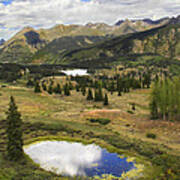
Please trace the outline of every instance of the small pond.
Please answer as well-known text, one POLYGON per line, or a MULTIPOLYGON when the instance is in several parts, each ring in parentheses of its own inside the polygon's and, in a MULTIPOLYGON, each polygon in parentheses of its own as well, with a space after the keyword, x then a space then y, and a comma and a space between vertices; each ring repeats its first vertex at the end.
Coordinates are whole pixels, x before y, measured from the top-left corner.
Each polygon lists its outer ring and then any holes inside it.
POLYGON ((33 161, 39 164, 43 169, 67 176, 89 176, 87 177, 100 176, 100 177, 104 174, 110 174, 117 177, 121 177, 123 172, 127 172, 135 168, 134 163, 132 162, 128 162, 126 158, 120 157, 115 153, 110 153, 106 150, 101 148, 98 146, 93 144, 89 145, 84 145, 80 143, 72 143, 64 141, 42 141, 44 142, 39 142, 35 144, 30 145, 24 148, 25 153, 31 157, 33 161))
POLYGON ((79 76, 90 75, 87 73, 87 69, 74 69, 72 70, 64 70, 60 71, 62 72, 69 76, 71 75, 72 76, 79 76))

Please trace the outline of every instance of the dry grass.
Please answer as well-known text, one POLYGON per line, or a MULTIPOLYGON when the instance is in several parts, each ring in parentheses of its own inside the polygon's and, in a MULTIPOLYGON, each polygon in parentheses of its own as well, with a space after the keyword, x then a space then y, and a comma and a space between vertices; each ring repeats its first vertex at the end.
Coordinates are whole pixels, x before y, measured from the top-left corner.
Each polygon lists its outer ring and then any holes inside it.
MULTIPOLYGON (((104 107, 103 103, 89 102, 87 101, 85 96, 82 96, 80 92, 72 91, 71 96, 67 97, 63 95, 49 95, 44 92, 40 94, 35 94, 32 89, 27 88, 23 88, 19 86, 10 85, 5 88, 1 88, 0 92, 3 96, 0 96, 0 107, 1 119, 6 117, 4 112, 8 109, 9 96, 12 95, 15 97, 17 104, 25 122, 33 122, 53 123, 51 122, 60 123, 68 123, 74 126, 80 127, 85 130, 89 129, 92 126, 87 126, 87 118, 95 117, 98 118, 107 118, 111 120, 111 122, 108 126, 104 127, 99 127, 103 130, 108 129, 115 132, 120 132, 130 137, 133 137, 147 141, 152 141, 160 144, 164 144, 180 152, 180 122, 165 122, 160 120, 156 121, 149 120, 148 100, 149 90, 139 90, 133 91, 118 98, 117 93, 112 94, 108 93, 110 106, 104 107), (157 139, 154 140, 146 138, 146 133, 150 132, 157 135, 157 139), (128 113, 129 109, 131 112, 131 103, 136 103, 136 110, 132 114, 128 113)), ((99 130, 97 128, 97 133, 99 130)), ((63 79, 59 79, 62 81, 63 79)))

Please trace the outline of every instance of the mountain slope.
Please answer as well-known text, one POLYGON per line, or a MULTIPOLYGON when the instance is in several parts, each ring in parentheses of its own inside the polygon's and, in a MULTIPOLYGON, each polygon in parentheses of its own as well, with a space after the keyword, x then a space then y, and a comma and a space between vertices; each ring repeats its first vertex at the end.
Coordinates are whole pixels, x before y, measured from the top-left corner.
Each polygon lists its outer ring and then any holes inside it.
POLYGON ((50 63, 57 63, 59 59, 63 56, 63 54, 73 50, 82 48, 93 45, 95 43, 101 42, 107 38, 103 36, 76 36, 72 37, 66 36, 54 40, 41 49, 36 53, 34 54, 32 62, 35 63, 39 63, 43 62, 50 63))
MULTIPOLYGON (((41 49, 49 43, 56 39, 58 39, 62 37, 71 36, 75 37, 76 36, 91 36, 95 37, 100 36, 106 37, 109 36, 113 36, 124 35, 124 34, 137 32, 153 28, 154 27, 158 27, 168 22, 166 21, 159 21, 159 23, 153 24, 149 24, 140 20, 135 22, 128 20, 122 22, 120 26, 114 25, 116 26, 111 26, 104 23, 94 23, 96 24, 89 23, 83 26, 84 25, 56 25, 55 27, 48 29, 42 29, 36 30, 30 27, 27 27, 22 30, 9 40, 5 42, 3 46, 1 46, 0 53, 0 61, 3 62, 31 62, 31 60, 34 55, 37 51, 41 49)), ((79 48, 79 46, 76 47, 79 48)), ((65 43, 67 42, 62 42, 65 43)))
POLYGON ((87 62, 88 64, 92 62, 97 62, 101 63, 107 61, 106 63, 116 61, 120 58, 125 57, 135 57, 141 55, 156 55, 162 56, 168 58, 176 59, 180 59, 180 24, 169 24, 161 27, 142 32, 135 33, 122 36, 118 37, 112 39, 89 48, 86 48, 69 52, 65 54, 63 58, 60 62, 70 62, 73 64, 77 63, 80 64, 80 61, 87 62))

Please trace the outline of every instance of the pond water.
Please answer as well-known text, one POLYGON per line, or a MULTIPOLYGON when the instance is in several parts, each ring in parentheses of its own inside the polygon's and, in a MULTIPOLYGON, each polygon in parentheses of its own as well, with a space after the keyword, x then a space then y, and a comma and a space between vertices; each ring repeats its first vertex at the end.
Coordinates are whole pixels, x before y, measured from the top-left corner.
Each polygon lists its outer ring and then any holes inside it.
POLYGON ((100 176, 100 177, 104 174, 110 174, 117 177, 121 176, 123 172, 129 171, 135 168, 133 162, 127 162, 126 158, 119 157, 117 153, 110 153, 106 150, 101 148, 98 146, 93 144, 89 145, 84 145, 80 143, 72 143, 64 141, 42 141, 44 142, 39 142, 35 144, 30 145, 24 148, 25 153, 31 157, 33 161, 39 164, 43 169, 67 176, 87 176, 91 177, 96 176, 100 176))
POLYGON ((71 75, 72 76, 78 76, 76 75, 80 76, 89 75, 87 72, 87 69, 75 69, 73 70, 64 70, 60 71, 62 72, 69 76, 71 75))

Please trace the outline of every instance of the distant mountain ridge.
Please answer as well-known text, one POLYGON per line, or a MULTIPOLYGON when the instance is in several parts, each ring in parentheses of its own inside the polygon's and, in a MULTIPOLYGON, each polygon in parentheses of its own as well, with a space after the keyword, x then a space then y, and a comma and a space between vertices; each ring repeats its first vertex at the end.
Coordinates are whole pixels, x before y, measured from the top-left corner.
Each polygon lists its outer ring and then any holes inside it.
MULTIPOLYGON (((147 19, 149 18, 144 19, 140 20, 142 19, 138 19, 136 20, 134 19, 128 20, 133 23, 139 22, 141 22, 151 25, 157 25, 163 23, 164 24, 169 22, 170 20, 170 18, 166 17, 167 18, 162 18, 157 20, 147 19)), ((125 20, 120 20, 116 23, 114 24, 117 26, 118 26, 125 22, 125 20)))
POLYGON ((167 58, 173 60, 173 59, 180 60, 180 16, 176 17, 178 18, 174 18, 169 21, 169 23, 162 26, 145 31, 119 36, 106 41, 88 48, 81 49, 65 53, 63 57, 59 59, 59 63, 63 62, 63 63, 67 62, 73 65, 78 64, 78 65, 85 64, 89 66, 99 65, 104 63, 104 65, 122 60, 124 61, 128 59, 134 60, 138 57, 143 56, 151 57, 152 56, 159 56, 163 59, 167 58))
MULTIPOLYGON (((62 49, 64 51, 68 50, 69 51, 75 49, 75 43, 77 46, 77 49, 83 47, 77 45, 79 39, 81 44, 85 38, 88 42, 84 44, 85 47, 93 44, 104 40, 114 37, 127 34, 145 31, 150 29, 159 27, 169 23, 170 20, 168 18, 164 18, 156 21, 153 21, 149 19, 139 20, 127 20, 123 21, 120 25, 111 26, 104 23, 89 23, 85 25, 57 25, 49 29, 42 29, 36 30, 30 27, 27 27, 23 29, 10 39, 4 43, 0 50, 0 62, 18 62, 31 63, 32 59, 36 57, 41 58, 34 61, 43 63, 43 58, 38 55, 42 52, 49 47, 48 49, 52 50, 51 46, 56 46, 56 53, 59 47, 60 55, 61 57, 61 53, 62 49), (60 42, 66 43, 72 46, 64 49, 60 46, 60 42), (89 37, 96 37, 95 39, 91 38, 86 38, 89 37), (78 38, 72 38, 75 37, 80 37, 83 39, 78 38), (69 42, 72 40, 72 43, 69 42), (63 39, 63 37, 67 37, 63 39)), ((49 53, 54 56, 54 51, 49 53)), ((45 62, 47 59, 46 55, 45 62)))

